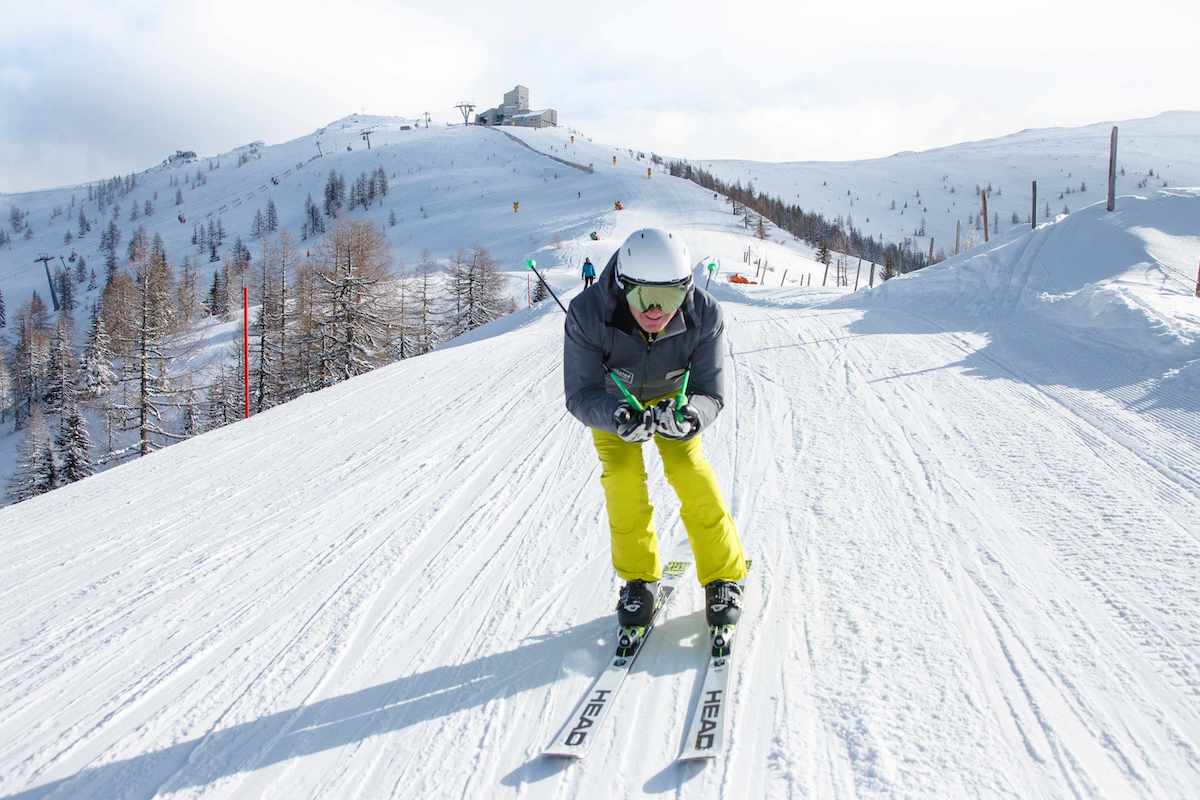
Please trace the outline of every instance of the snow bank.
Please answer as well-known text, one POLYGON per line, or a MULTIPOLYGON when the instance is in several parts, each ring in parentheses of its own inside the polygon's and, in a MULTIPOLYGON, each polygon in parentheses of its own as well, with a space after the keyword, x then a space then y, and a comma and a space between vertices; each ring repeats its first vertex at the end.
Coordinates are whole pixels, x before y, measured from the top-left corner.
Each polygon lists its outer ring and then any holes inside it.
POLYGON ((1149 196, 1119 197, 1116 211, 1110 214, 1101 202, 1023 233, 1014 232, 972 251, 836 302, 839 307, 900 307, 950 318, 972 327, 1000 318, 1050 323, 1070 335, 1090 338, 1121 348, 1176 359, 1200 359, 1200 301, 1193 296, 1197 265, 1200 261, 1200 189, 1161 190, 1149 196))

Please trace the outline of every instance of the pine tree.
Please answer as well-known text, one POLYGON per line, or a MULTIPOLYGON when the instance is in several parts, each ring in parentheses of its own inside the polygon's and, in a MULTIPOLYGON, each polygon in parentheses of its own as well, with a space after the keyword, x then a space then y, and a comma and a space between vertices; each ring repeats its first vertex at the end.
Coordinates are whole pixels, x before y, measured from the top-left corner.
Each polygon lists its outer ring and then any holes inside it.
POLYGON ((15 504, 52 490, 57 483, 57 472, 46 423, 40 407, 33 407, 21 449, 18 454, 16 468, 8 486, 8 496, 15 504))
POLYGON ((72 402, 70 406, 64 409, 56 444, 62 457, 62 468, 59 475, 63 485, 77 481, 92 475, 94 470, 90 453, 91 441, 87 426, 77 403, 72 402))
POLYGON ((55 274, 54 281, 59 298, 60 308, 69 313, 74 311, 77 306, 74 291, 75 286, 69 274, 66 270, 59 269, 55 274))
POLYGON ((266 231, 273 233, 278 230, 279 222, 277 209, 273 199, 269 199, 267 209, 265 220, 266 231))
POLYGON ((178 188, 175 197, 175 205, 177 206, 182 205, 183 201, 182 190, 178 188))
POLYGON ((341 208, 342 180, 338 174, 333 170, 331 170, 327 179, 324 191, 324 212, 327 217, 334 217, 337 211, 341 208))
POLYGON ((127 249, 128 260, 132 262, 136 261, 140 261, 146 258, 150 250, 150 238, 144 226, 138 226, 130 240, 127 249))
POLYGON ((176 287, 176 306, 177 316, 181 324, 186 325, 195 319, 199 307, 198 284, 198 276, 189 258, 185 257, 182 264, 182 270, 179 281, 176 287))
POLYGON ((189 384, 183 397, 183 410, 181 430, 182 434, 189 438, 204 432, 204 417, 200 412, 197 402, 195 392, 189 384))
POLYGON ((2 291, 0 291, 0 329, 4 328, 7 324, 5 304, 2 291))
POLYGON ((61 415, 65 407, 69 407, 75 400, 76 384, 75 379, 77 368, 70 344, 71 334, 65 315, 56 327, 49 354, 47 377, 47 384, 44 400, 48 413, 61 415))
POLYGON ((110 340, 98 306, 92 316, 88 339, 79 366, 79 384, 86 395, 90 397, 98 397, 108 392, 117 382, 117 377, 112 368, 113 354, 110 340))
POLYGON ((831 252, 827 244, 823 240, 819 246, 817 253, 816 260, 827 267, 829 266, 832 260, 831 252))
POLYGON ((13 379, 6 364, 4 358, 0 357, 0 424, 7 421, 9 412, 13 405, 15 400, 13 379))
POLYGON ((213 271, 212 284, 208 293, 207 306, 211 316, 223 316, 228 315, 230 304, 228 278, 223 269, 213 271))
POLYGON ((261 210, 256 210, 255 215, 253 219, 251 231, 252 238, 259 239, 263 233, 265 226, 263 215, 261 210))

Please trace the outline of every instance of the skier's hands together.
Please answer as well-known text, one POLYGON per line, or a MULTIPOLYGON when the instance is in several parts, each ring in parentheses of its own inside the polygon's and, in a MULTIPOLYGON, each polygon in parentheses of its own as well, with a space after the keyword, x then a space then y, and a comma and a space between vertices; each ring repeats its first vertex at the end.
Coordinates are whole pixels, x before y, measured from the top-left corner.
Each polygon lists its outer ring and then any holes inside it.
POLYGON ((626 442, 635 443, 641 443, 651 439, 655 431, 654 409, 648 408, 641 412, 636 411, 626 404, 622 403, 615 411, 613 417, 617 435, 626 442))
POLYGON ((659 435, 669 439, 681 440, 689 438, 699 430, 699 417, 690 406, 685 404, 677 410, 673 399, 664 399, 653 408, 654 424, 654 431, 659 435))

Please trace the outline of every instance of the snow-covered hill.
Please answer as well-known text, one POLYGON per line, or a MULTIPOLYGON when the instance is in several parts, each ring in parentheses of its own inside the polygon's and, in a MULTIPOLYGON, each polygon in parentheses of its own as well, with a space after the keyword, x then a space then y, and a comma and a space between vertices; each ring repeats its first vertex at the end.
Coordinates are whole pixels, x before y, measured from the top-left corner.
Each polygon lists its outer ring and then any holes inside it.
POLYGON ((983 232, 972 227, 982 205, 976 187, 993 187, 989 199, 989 225, 997 215, 1001 232, 1028 225, 1032 200, 1032 181, 1038 181, 1038 222, 1052 220, 1066 208, 1072 212, 1106 198, 1110 134, 1113 126, 1119 126, 1118 159, 1118 193, 1148 195, 1158 188, 1200 186, 1200 111, 1174 111, 1146 119, 1099 123, 1077 128, 1032 129, 999 138, 863 161, 778 163, 703 159, 694 163, 731 183, 735 181, 833 219, 840 216, 865 233, 895 244, 912 238, 918 251, 926 254, 932 236, 936 249, 953 255, 957 222, 961 223, 961 247, 983 242, 983 232), (926 233, 915 236, 924 223, 926 233), (1011 223, 1014 212, 1020 223, 1011 223))
MULTIPOLYGON (((1172 382, 1196 376, 1196 300, 1165 274, 1200 259, 1200 195, 1175 191, 1122 200, 1118 215, 1089 210, 852 298, 840 292, 713 283, 728 318, 728 405, 704 441, 754 562, 735 668, 728 752, 712 765, 675 765, 702 655, 701 589, 690 584, 641 656, 603 737, 586 762, 572 765, 539 756, 612 647, 614 595, 598 469, 586 431, 562 408, 560 311, 548 302, 477 330, 471 340, 373 372, 0 512, 0 798, 291 797, 916 797, 1189 798, 1200 785, 1200 407, 1172 382)), ((581 141, 572 154, 566 132, 521 132, 543 150, 596 165, 594 174, 549 164, 491 130, 429 130, 429 158, 455 143, 478 148, 483 170, 527 181, 519 199, 508 182, 467 210, 444 205, 430 219, 479 218, 499 232, 530 217, 607 239, 565 238, 560 252, 604 258, 624 231, 650 223, 682 229, 696 250, 735 264, 752 240, 718 199, 581 141)), ((651 494, 665 546, 685 542, 672 494, 650 449, 651 494)), ((506 260, 548 244, 527 227, 503 241, 506 260)), ((487 193, 465 178, 455 198, 487 193)), ((779 262, 804 255, 777 243, 779 262)))

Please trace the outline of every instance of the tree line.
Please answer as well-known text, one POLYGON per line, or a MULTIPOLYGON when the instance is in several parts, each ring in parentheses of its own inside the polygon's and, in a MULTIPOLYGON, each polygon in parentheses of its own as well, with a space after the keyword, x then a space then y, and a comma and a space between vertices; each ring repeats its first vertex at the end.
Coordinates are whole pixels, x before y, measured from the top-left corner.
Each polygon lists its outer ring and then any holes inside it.
POLYGON ((815 249, 822 244, 833 250, 885 265, 885 272, 905 273, 928 266, 927 256, 912 249, 913 241, 907 238, 899 244, 890 244, 862 234, 853 224, 840 218, 830 221, 818 212, 804 210, 779 198, 756 191, 753 185, 743 186, 740 181, 726 182, 707 171, 682 160, 670 160, 667 165, 671 175, 689 180, 709 190, 724 195, 734 206, 736 212, 741 207, 752 210, 815 249))

